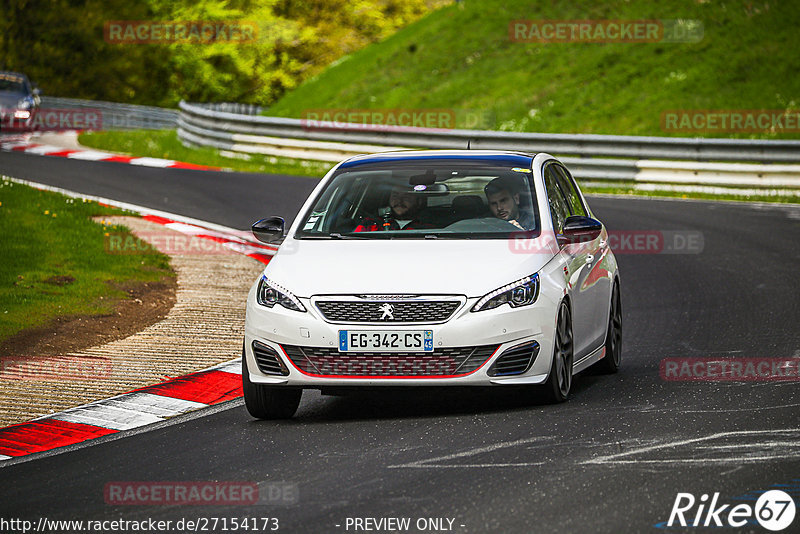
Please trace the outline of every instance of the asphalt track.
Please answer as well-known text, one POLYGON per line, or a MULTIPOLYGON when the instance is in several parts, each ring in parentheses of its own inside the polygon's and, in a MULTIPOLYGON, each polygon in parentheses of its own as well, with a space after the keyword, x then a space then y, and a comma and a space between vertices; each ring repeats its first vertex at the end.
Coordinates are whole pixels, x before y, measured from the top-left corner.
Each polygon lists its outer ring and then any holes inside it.
MULTIPOLYGON (((29 519, 170 519, 210 517, 277 517, 283 532, 356 532, 346 518, 410 517, 413 533, 417 518, 452 518, 454 532, 648 532, 667 519, 678 492, 720 494, 720 502, 754 504, 753 493, 781 484, 792 486, 798 504, 797 483, 800 475, 800 399, 797 382, 668 382, 659 377, 659 362, 666 357, 800 357, 800 302, 798 288, 800 209, 792 207, 598 197, 589 200, 595 212, 611 230, 670 230, 702 232, 704 247, 701 254, 619 254, 624 314, 624 365, 617 376, 585 374, 576 379, 571 401, 553 407, 526 393, 505 390, 366 393, 353 397, 326 397, 307 391, 295 420, 280 422, 254 422, 239 402, 203 417, 188 417, 154 430, 57 455, 0 468, 0 517, 29 519), (257 481, 267 497, 269 484, 284 483, 297 492, 291 503, 268 502, 247 506, 114 506, 104 503, 103 486, 111 481, 188 481, 257 481)), ((279 214, 291 219, 315 181, 296 177, 157 169, 1 153, 0 173, 185 215, 243 229, 260 216, 279 214)), ((759 525, 749 525, 734 532, 765 532, 759 525)), ((784 532, 800 532, 800 517, 784 532)))

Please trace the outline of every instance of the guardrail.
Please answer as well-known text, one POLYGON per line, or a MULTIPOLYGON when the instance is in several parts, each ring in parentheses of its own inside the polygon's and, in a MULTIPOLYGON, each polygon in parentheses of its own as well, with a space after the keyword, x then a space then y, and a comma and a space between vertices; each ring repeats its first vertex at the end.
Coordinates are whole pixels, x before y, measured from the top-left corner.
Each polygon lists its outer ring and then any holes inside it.
POLYGON ((204 109, 223 112, 246 115, 260 115, 263 109, 262 107, 253 104, 233 103, 224 102, 222 103, 211 103, 193 104, 193 105, 204 109))
POLYGON ((545 152, 560 156, 578 178, 713 185, 800 188, 800 165, 786 165, 800 162, 800 140, 746 140, 526 133, 468 130, 428 129, 336 123, 233 113, 211 109, 201 105, 180 102, 177 134, 184 144, 206 146, 237 152, 329 161, 337 161, 352 154, 409 148, 441 148, 515 150, 530 152, 545 152), (747 165, 716 162, 751 162, 747 165), (784 165, 760 165, 752 163, 780 163, 784 165), (607 160, 597 156, 611 156, 607 160))
POLYGON ((149 106, 143 106, 102 101, 86 100, 46 96, 41 96, 41 110, 53 109, 66 110, 89 110, 99 112, 102 120, 101 125, 103 130, 150 129, 172 129, 176 128, 179 114, 178 110, 149 106))

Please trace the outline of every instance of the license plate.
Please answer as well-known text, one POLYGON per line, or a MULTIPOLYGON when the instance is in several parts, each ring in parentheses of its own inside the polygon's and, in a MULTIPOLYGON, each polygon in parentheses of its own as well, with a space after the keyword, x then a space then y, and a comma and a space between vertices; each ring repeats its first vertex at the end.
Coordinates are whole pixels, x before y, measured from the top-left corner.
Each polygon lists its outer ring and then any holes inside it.
POLYGON ((340 330, 338 347, 340 352, 369 352, 373 351, 392 352, 433 352, 433 330, 405 331, 372 331, 358 330, 354 331, 340 330))

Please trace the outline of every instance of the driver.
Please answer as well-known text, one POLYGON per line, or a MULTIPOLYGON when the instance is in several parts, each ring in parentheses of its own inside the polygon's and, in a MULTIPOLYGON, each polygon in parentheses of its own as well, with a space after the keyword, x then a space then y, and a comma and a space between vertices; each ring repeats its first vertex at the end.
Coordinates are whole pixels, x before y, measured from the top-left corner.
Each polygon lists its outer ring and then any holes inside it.
POLYGON ((484 188, 488 203, 489 209, 494 217, 504 220, 525 231, 534 229, 535 225, 533 215, 527 210, 520 208, 520 195, 519 186, 502 177, 498 177, 489 182, 484 188))
POLYGON ((419 213, 426 207, 425 197, 411 190, 410 186, 402 185, 395 185, 392 190, 389 199, 389 212, 381 220, 366 216, 354 230, 354 232, 410 229, 421 229, 434 228, 435 226, 418 220, 419 213))

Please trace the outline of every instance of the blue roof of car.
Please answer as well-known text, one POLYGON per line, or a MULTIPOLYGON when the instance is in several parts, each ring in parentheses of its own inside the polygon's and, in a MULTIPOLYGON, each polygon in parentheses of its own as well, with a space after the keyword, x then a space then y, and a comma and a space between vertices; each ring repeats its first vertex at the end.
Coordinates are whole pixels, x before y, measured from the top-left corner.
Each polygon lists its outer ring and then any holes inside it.
POLYGON ((448 160, 457 160, 467 164, 472 163, 482 165, 503 166, 513 166, 529 168, 534 156, 527 154, 501 151, 471 150, 432 150, 430 151, 398 151, 356 156, 342 163, 339 168, 349 168, 363 165, 406 162, 418 164, 425 161, 448 160))
POLYGON ((28 79, 26 75, 18 72, 8 71, 0 71, 0 76, 11 78, 20 78, 18 79, 23 80, 28 79))

